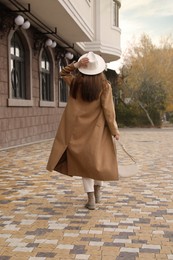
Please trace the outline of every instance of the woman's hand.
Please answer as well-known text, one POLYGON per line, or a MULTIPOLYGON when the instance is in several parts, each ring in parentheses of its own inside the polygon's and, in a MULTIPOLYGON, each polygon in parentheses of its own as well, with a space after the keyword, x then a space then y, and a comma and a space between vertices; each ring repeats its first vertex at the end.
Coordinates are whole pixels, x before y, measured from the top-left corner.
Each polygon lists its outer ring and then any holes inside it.
POLYGON ((77 68, 83 67, 87 67, 87 65, 89 61, 90 60, 86 57, 85 57, 81 59, 73 65, 77 68))
POLYGON ((85 57, 80 60, 79 61, 79 67, 87 67, 87 65, 89 61, 90 60, 86 57, 85 57))
POLYGON ((118 140, 119 140, 120 136, 120 134, 118 132, 115 136, 114 134, 115 139, 118 140))

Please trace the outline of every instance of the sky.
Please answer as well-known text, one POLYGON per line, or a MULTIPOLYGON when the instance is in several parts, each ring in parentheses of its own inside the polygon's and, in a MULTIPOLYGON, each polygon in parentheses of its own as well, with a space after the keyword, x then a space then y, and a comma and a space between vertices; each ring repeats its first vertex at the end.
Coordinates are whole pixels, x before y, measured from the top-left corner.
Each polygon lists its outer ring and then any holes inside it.
MULTIPOLYGON (((119 22, 119 26, 121 30, 121 49, 123 54, 127 48, 131 45, 133 41, 138 41, 143 33, 147 34, 151 39, 154 44, 159 44, 160 40, 165 37, 169 36, 173 36, 173 0, 161 0, 163 1, 155 0, 134 0, 136 1, 128 0, 121 0, 121 7, 119 13, 120 17, 119 22)), ((108 64, 108 68, 117 70, 117 69, 122 63, 122 59, 108 64)))

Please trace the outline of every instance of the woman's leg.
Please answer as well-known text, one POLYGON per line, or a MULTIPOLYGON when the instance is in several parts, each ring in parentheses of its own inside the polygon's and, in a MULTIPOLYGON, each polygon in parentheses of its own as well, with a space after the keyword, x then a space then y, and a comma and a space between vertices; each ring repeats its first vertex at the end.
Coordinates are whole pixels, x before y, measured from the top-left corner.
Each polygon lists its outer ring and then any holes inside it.
POLYGON ((89 178, 82 178, 83 182, 84 190, 87 194, 88 196, 88 201, 86 205, 84 206, 87 208, 93 210, 95 209, 95 203, 94 188, 94 180, 89 178))
POLYGON ((103 184, 103 182, 101 181, 95 180, 94 183, 94 188, 95 202, 98 203, 100 202, 101 198, 100 189, 103 184))
POLYGON ((84 190, 86 193, 90 192, 94 192, 94 180, 90 178, 82 178, 84 189, 84 190))
POLYGON ((103 185, 103 181, 94 180, 94 185, 97 185, 101 187, 103 185))

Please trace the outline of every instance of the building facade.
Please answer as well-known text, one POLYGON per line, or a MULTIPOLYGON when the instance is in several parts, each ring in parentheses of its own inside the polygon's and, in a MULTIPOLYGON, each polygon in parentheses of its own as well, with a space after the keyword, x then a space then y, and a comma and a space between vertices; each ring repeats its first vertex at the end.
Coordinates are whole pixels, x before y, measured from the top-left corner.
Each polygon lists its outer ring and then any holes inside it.
POLYGON ((61 68, 74 60, 77 60, 84 53, 90 51, 94 51, 103 57, 106 62, 114 61, 120 58, 121 53, 120 46, 119 10, 121 4, 119 0, 27 0, 0 0, 0 149, 12 147, 54 138, 63 111, 66 104, 68 93, 68 88, 64 83, 59 75, 61 68))

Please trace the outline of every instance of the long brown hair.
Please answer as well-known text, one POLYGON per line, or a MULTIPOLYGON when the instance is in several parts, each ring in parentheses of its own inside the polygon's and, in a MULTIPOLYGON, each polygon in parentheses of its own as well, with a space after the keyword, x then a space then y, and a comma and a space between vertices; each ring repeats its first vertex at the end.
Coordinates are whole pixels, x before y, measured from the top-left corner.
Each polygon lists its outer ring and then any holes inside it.
POLYGON ((70 89, 70 95, 74 98, 76 99, 78 94, 80 94, 80 96, 84 101, 91 102, 97 99, 98 99, 104 84, 106 80, 106 76, 102 73, 95 75, 86 75, 79 72, 79 73, 74 79, 71 84, 70 89))

